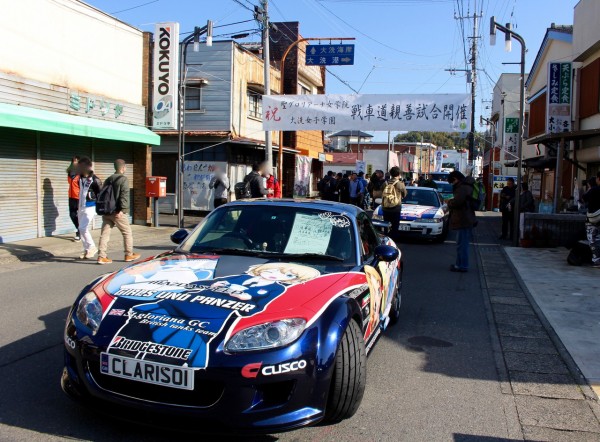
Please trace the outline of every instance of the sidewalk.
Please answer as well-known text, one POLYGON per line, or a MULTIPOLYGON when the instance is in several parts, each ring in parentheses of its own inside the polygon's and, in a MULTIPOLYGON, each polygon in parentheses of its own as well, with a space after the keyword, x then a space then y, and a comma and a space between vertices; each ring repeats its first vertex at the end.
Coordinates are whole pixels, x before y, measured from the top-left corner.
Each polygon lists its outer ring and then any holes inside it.
POLYGON ((545 249, 507 248, 505 250, 512 263, 517 270, 527 289, 579 368, 585 378, 600 397, 600 270, 589 267, 576 267, 568 265, 566 259, 569 251, 563 248, 545 249))
MULTIPOLYGON (((42 260, 57 256, 76 254, 82 251, 82 244, 73 240, 75 234, 52 236, 4 244, 0 244, 0 265, 21 261, 31 261, 42 260)), ((157 236, 166 238, 177 229, 177 216, 161 215, 160 220, 161 226, 157 228, 137 225, 131 225, 134 238, 134 250, 136 245, 146 242, 157 236)), ((122 251, 122 241, 120 232, 114 227, 109 246, 109 253, 122 251)), ((185 217, 185 227, 191 229, 203 218, 195 217, 185 217)), ((99 242, 100 229, 96 229, 91 232, 97 246, 99 242)))

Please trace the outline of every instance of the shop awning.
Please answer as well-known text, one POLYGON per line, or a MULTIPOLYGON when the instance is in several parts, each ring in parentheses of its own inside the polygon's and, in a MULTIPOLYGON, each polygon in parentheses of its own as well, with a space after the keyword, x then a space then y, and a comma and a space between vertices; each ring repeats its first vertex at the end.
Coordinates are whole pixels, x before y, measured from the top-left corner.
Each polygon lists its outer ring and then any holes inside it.
POLYGON ((145 127, 78 116, 15 105, 0 103, 0 127, 4 127, 87 137, 131 142, 156 145, 160 145, 160 137, 145 127))

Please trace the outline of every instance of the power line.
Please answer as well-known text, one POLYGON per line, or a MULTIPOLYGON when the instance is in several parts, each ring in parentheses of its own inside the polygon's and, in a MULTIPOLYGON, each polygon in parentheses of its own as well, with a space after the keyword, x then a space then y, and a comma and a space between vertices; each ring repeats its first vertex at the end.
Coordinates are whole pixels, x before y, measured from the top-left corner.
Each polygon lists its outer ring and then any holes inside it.
POLYGON ((160 0, 153 0, 136 6, 121 10, 114 12, 110 12, 110 14, 117 14, 135 9, 151 4, 158 2, 160 0))
POLYGON ((252 8, 251 8, 241 1, 239 0, 231 0, 243 8, 253 13, 254 13, 254 9, 252 8))

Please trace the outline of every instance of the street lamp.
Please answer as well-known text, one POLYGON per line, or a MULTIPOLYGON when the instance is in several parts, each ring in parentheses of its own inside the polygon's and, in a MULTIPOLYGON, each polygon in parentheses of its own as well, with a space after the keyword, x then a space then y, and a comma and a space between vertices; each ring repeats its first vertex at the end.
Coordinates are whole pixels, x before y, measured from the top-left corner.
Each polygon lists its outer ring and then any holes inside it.
POLYGON ((203 27, 195 27, 193 32, 184 39, 180 44, 180 58, 181 62, 179 74, 179 119, 178 142, 178 158, 177 191, 177 202, 178 224, 179 228, 184 228, 184 219, 183 198, 184 188, 183 184, 184 174, 184 152, 185 134, 184 130, 185 122, 185 85, 187 66, 187 49, 189 44, 193 42, 193 52, 199 52, 200 48, 200 35, 207 34, 206 41, 207 46, 212 46, 212 40, 213 26, 212 21, 208 20, 207 25, 203 27))
POLYGON ((525 107, 525 61, 526 47, 524 39, 518 34, 513 31, 509 22, 505 27, 495 21, 495 17, 490 17, 490 44, 494 46, 496 38, 496 30, 502 31, 505 35, 505 50, 509 52, 512 48, 511 42, 513 38, 519 42, 521 46, 520 77, 520 118, 518 132, 517 157, 517 187, 515 191, 515 206, 513 209, 514 214, 513 227, 513 238, 515 247, 519 245, 519 226, 520 216, 519 212, 520 202, 520 193, 522 177, 522 164, 523 142, 524 127, 525 107))

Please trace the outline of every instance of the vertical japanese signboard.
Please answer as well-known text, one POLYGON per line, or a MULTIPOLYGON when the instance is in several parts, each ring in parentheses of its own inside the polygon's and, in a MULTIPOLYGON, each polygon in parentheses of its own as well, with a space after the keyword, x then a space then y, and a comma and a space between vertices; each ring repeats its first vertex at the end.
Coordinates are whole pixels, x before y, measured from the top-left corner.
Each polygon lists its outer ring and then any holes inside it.
POLYGON ((178 99, 179 49, 179 24, 175 22, 169 22, 167 23, 157 23, 155 27, 154 44, 153 95, 152 107, 153 119, 153 129, 177 129, 178 99))
POLYGON ((504 147, 505 151, 510 153, 516 156, 517 150, 518 140, 519 118, 508 117, 505 118, 504 133, 504 147))
POLYGON ((555 62, 548 63, 548 80, 547 103, 546 128, 547 133, 567 132, 571 130, 571 122, 572 68, 572 64, 568 62, 563 63, 555 62))

